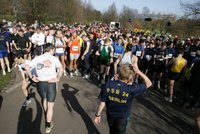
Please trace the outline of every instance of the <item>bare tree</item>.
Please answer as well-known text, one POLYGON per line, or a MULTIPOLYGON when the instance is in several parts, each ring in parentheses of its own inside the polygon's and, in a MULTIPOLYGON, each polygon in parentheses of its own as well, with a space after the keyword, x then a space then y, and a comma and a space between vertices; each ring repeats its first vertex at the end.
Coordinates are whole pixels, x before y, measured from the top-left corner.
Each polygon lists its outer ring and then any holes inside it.
POLYGON ((180 0, 180 4, 183 9, 184 9, 185 15, 186 17, 190 17, 196 19, 200 19, 200 1, 199 1, 192 3, 182 3, 180 0))

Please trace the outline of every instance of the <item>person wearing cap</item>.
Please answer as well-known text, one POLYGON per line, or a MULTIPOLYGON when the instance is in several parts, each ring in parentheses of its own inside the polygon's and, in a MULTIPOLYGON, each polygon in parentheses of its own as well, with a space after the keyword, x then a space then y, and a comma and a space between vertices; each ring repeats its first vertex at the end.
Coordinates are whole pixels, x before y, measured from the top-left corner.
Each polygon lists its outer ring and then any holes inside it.
POLYGON ((138 67, 136 63, 131 66, 127 66, 125 65, 121 66, 119 73, 119 79, 116 81, 108 81, 105 86, 106 87, 103 87, 99 95, 100 102, 96 111, 95 117, 94 120, 95 124, 99 125, 101 121, 101 113, 103 110, 105 106, 107 108, 106 112, 109 129, 109 133, 112 134, 126 134, 126 132, 130 115, 130 114, 132 107, 132 102, 135 97, 141 94, 146 91, 146 89, 150 87, 152 84, 148 77, 141 72, 138 67), (144 84, 133 84, 132 86, 134 75, 137 74, 144 80, 144 84))
POLYGON ((56 98, 57 92, 57 81, 58 83, 63 73, 63 68, 61 63, 57 57, 53 56, 55 51, 55 49, 54 45, 48 43, 44 45, 44 54, 41 55, 34 58, 29 64, 25 66, 26 71, 28 74, 29 78, 35 82, 36 82, 37 88, 37 90, 41 98, 43 107, 44 108, 45 118, 45 123, 46 133, 50 133, 51 130, 53 126, 52 120, 53 116, 53 112, 54 104, 56 98), (35 68, 37 76, 31 74, 31 68, 35 68))

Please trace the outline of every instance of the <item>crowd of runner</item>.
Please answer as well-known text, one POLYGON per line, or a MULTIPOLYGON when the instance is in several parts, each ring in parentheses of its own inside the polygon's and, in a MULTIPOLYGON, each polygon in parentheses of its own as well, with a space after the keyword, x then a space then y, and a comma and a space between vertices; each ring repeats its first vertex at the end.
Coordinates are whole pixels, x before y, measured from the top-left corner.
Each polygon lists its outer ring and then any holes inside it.
MULTIPOLYGON (((110 80, 117 80, 119 77, 120 66, 137 64, 140 70, 149 77, 153 84, 152 86, 168 94, 165 98, 168 102, 172 102, 176 95, 174 91, 176 82, 180 84, 184 93, 182 102, 186 105, 187 108, 194 108, 200 106, 200 83, 200 38, 189 37, 185 39, 181 39, 177 36, 173 36, 166 34, 155 34, 151 32, 126 30, 118 29, 114 31, 109 31, 108 25, 101 23, 97 23, 88 25, 78 24, 71 25, 59 24, 48 24, 35 23, 31 25, 24 24, 20 22, 16 23, 12 23, 2 23, 0 35, 0 59, 2 74, 5 75, 10 72, 13 64, 17 63, 21 72, 25 69, 24 64, 28 64, 33 59, 43 54, 46 47, 45 45, 50 43, 55 49, 54 55, 59 59, 64 71, 63 75, 71 78, 74 77, 81 76, 85 79, 90 79, 90 76, 95 76, 98 81, 98 86, 100 87, 110 80)), ((27 99, 23 105, 26 106, 30 102, 27 90, 27 78, 22 72, 23 83, 22 86, 23 92, 27 99)), ((142 83, 140 75, 135 75, 133 82, 136 83, 142 83)))

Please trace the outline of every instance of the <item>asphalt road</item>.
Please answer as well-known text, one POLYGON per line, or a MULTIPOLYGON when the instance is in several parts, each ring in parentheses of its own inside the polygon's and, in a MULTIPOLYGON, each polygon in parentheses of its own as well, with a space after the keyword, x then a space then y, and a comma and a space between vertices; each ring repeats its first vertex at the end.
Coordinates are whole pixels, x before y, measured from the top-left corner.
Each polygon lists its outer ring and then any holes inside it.
MULTIPOLYGON (((99 126, 95 126, 93 121, 95 112, 97 107, 98 101, 97 97, 100 91, 100 89, 96 86, 95 82, 90 80, 86 80, 80 77, 75 77, 71 78, 63 76, 61 80, 58 85, 58 92, 57 97, 55 103, 53 120, 54 126, 52 130, 51 134, 98 134, 98 133, 105 134, 109 133, 105 112, 102 113, 102 121, 99 126)), ((151 89, 141 96, 136 98, 133 103, 133 107, 128 128, 128 134, 186 134, 194 130, 193 112, 184 109, 180 107, 173 103, 171 104, 165 101, 161 93, 156 90, 151 89)), ((13 84, 4 92, 0 94, 0 134, 45 134, 44 119, 44 115, 43 110, 41 106, 40 99, 36 90, 35 87, 30 87, 32 103, 27 107, 23 109, 22 104, 24 102, 25 98, 22 93, 20 86, 20 81, 21 79, 18 72, 16 72, 16 78, 13 84)))

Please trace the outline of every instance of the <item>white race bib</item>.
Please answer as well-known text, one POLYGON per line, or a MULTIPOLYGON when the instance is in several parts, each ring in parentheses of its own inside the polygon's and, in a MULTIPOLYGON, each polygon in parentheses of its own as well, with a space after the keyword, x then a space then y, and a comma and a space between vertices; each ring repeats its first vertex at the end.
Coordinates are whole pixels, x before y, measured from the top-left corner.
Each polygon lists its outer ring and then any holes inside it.
POLYGON ((72 50, 74 51, 78 51, 78 46, 72 46, 72 50))
POLYGON ((190 54, 192 57, 196 57, 196 52, 191 51, 190 54))
POLYGON ((119 58, 117 57, 121 54, 115 53, 114 52, 114 57, 117 58, 119 58))
POLYGON ((136 56, 139 56, 140 57, 142 53, 141 51, 136 51, 136 56))
POLYGON ((146 55, 147 62, 148 61, 150 61, 152 57, 151 55, 146 55))
POLYGON ((171 58, 174 56, 172 54, 168 54, 168 57, 171 58))

